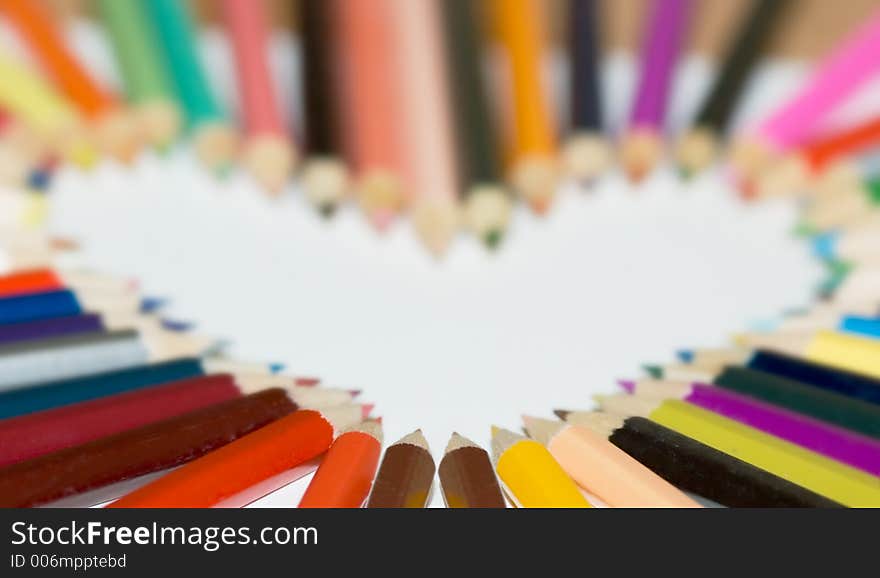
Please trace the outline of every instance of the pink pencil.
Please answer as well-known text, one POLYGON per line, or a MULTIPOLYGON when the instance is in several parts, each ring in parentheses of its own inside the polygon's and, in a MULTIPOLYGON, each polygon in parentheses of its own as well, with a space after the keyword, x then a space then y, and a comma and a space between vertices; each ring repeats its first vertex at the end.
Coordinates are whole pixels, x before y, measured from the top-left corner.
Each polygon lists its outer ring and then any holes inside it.
POLYGON ((411 202, 416 230, 430 251, 436 256, 442 256, 457 229, 456 180, 450 105, 442 37, 442 26, 439 0, 393 0, 393 25, 399 48, 400 60, 399 88, 402 100, 404 139, 404 161, 405 191, 411 202))
POLYGON ((753 194, 756 179, 773 158, 790 151, 806 142, 813 134, 819 124, 843 101, 880 70, 880 9, 871 16, 866 24, 847 37, 817 68, 796 95, 759 124, 756 129, 736 146, 732 159, 734 174, 746 191, 753 194))
POLYGON ((341 60, 345 123, 345 147, 356 178, 355 185, 361 206, 373 224, 381 231, 388 227, 403 204, 400 175, 403 165, 400 125, 400 98, 397 82, 399 52, 396 47, 391 24, 396 6, 394 0, 337 0, 333 5, 341 60))
POLYGON ((288 136, 279 105, 275 86, 269 70, 268 55, 268 33, 263 2, 247 0, 223 0, 223 15, 230 38, 236 63, 237 81, 244 123, 248 139, 244 152, 246 164, 257 180, 273 193, 279 192, 289 179, 294 163, 294 148, 288 136))

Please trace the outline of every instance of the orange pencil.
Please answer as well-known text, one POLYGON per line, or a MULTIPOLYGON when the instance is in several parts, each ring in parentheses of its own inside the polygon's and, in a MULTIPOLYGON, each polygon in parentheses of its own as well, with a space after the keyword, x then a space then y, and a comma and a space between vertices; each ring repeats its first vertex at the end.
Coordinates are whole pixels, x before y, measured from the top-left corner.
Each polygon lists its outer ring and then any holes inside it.
POLYGON ((357 405, 347 405, 321 411, 299 410, 192 462, 125 496, 110 506, 116 508, 167 508, 241 507, 312 471, 315 459, 327 451, 338 431, 359 422, 363 417, 364 407, 357 405))
POLYGON ((835 190, 835 186, 842 186, 850 183, 859 184, 862 178, 859 170, 851 161, 853 156, 868 152, 880 145, 880 116, 876 116, 864 122, 808 143, 768 172, 761 180, 760 186, 762 190, 786 193, 796 193, 802 190, 835 190), (810 180, 821 176, 821 182, 813 182, 811 187, 810 180))
POLYGON ((102 148, 121 160, 127 162, 131 161, 137 153, 141 140, 137 124, 114 97, 98 85, 70 50, 51 17, 36 0, 0 0, 0 8, 20 34, 28 47, 47 74, 85 116, 95 122, 96 139, 102 148))
POLYGON ((369 494, 378 465, 382 446, 382 429, 380 421, 369 420, 340 435, 328 451, 299 504, 299 508, 360 508, 369 494))
POLYGON ((404 204, 400 172, 404 164, 400 128, 400 116, 401 106, 397 81, 397 62, 392 23, 395 0, 349 0, 334 3, 334 18, 337 24, 337 39, 340 43, 338 52, 342 58, 344 115, 348 128, 345 132, 345 148, 356 178, 355 187, 361 206, 373 224, 380 230, 386 229, 404 204))
POLYGON ((542 11, 542 3, 538 0, 493 0, 493 12, 496 32, 504 49, 507 60, 506 74, 511 80, 510 93, 512 97, 513 113, 512 140, 508 148, 512 167, 511 179, 515 188, 530 204, 535 211, 543 214, 548 209, 557 186, 556 145, 555 126, 543 80, 542 66, 546 44, 546 35, 542 11))

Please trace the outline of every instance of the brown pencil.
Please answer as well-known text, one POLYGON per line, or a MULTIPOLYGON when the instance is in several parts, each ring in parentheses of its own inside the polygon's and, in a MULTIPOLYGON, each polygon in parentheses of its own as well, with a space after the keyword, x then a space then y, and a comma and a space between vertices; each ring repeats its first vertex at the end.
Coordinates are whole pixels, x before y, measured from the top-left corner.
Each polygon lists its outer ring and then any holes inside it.
POLYGON ((489 457, 488 453, 473 442, 457 433, 453 433, 448 444, 443 458, 440 463, 438 471, 445 502, 448 508, 505 508, 506 504, 489 457))
POLYGON ((427 444, 421 430, 417 430, 387 448, 371 493, 367 506, 369 508, 425 508, 429 498, 435 471, 435 465, 427 444))

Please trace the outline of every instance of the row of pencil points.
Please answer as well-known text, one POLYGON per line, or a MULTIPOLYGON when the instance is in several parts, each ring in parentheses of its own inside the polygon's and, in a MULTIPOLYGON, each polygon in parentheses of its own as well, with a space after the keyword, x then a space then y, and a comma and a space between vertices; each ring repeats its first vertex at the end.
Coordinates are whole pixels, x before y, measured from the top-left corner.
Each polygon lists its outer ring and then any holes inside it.
MULTIPOLYGON (((432 252, 441 255, 462 223, 493 247, 509 225, 511 201, 505 182, 538 212, 548 211, 562 175, 587 183, 599 177, 611 164, 611 152, 602 122, 595 2, 574 0, 568 4, 571 123, 566 145, 558 152, 559 131, 540 67, 547 50, 540 3, 527 0, 489 2, 488 13, 504 56, 501 87, 492 91, 481 65, 487 46, 480 33, 478 4, 461 0, 413 2, 359 0, 343 3, 306 0, 300 4, 303 48, 303 128, 288 131, 267 61, 267 32, 262 3, 227 0, 222 7, 235 59, 245 141, 243 161, 270 190, 280 190, 287 182, 298 156, 304 159, 300 177, 306 195, 327 215, 352 191, 373 224, 384 230, 405 207, 411 209, 418 232, 432 252), (507 122, 501 122, 495 109, 508 110, 507 122)), ((60 157, 90 164, 97 148, 129 161, 144 140, 164 149, 175 139, 182 122, 192 134, 198 155, 211 167, 225 172, 240 149, 232 120, 213 94, 196 49, 195 32, 184 2, 173 0, 98 2, 125 85, 125 99, 100 84, 70 49, 57 25, 36 1, 4 2, 3 10, 51 82, 9 57, 0 58, 4 76, 12 80, 0 90, 3 142, 12 178, 42 185, 60 157)), ((836 166, 842 154, 873 148, 879 132, 876 121, 830 137, 814 134, 821 121, 873 73, 870 56, 879 39, 877 16, 837 47, 796 94, 733 145, 728 158, 741 188, 750 195, 848 188, 852 171, 836 166), (820 172, 826 177, 819 186, 812 178, 820 172)), ((690 0, 657 0, 645 29, 641 73, 628 128, 619 146, 626 173, 638 181, 650 173, 661 158, 671 82, 692 8, 690 0)), ((713 164, 729 128, 731 117, 769 39, 785 21, 785 11, 796 9, 783 0, 757 0, 742 22, 717 79, 676 149, 681 171, 691 175, 713 164)))
MULTIPOLYGON (((378 507, 422 507, 433 484, 434 462, 419 431, 389 447, 374 484, 381 444, 381 426, 375 419, 359 424, 373 408, 351 402, 360 392, 316 387, 315 380, 276 375, 277 368, 240 364, 218 359, 179 358, 188 350, 175 350, 155 358, 157 340, 132 332, 114 332, 108 324, 122 313, 150 312, 127 281, 93 274, 26 269, 0 278, 0 360, 3 364, 0 479, 7 505, 38 505, 195 461, 125 496, 117 506, 182 506, 243 505, 271 490, 262 482, 287 483, 317 468, 317 458, 329 449, 305 503, 358 507, 372 490, 370 503, 378 507), (327 484, 325 501, 313 496, 327 484), (340 475, 357 464, 356 474, 340 475)), ((530 440, 506 430, 493 429, 493 469, 487 453, 468 440, 454 435, 439 469, 448 506, 503 505, 501 487, 513 504, 526 507, 627 506, 693 506, 704 500, 728 506, 877 506, 876 477, 880 471, 879 326, 875 317, 839 314, 856 310, 861 298, 876 299, 876 274, 869 268, 851 276, 817 310, 788 315, 774 330, 740 335, 730 349, 682 351, 679 364, 647 368, 653 378, 622 382, 625 395, 597 397, 602 412, 556 411, 565 423, 525 417, 530 440)), ((185 330, 163 322, 163 331, 185 330)))

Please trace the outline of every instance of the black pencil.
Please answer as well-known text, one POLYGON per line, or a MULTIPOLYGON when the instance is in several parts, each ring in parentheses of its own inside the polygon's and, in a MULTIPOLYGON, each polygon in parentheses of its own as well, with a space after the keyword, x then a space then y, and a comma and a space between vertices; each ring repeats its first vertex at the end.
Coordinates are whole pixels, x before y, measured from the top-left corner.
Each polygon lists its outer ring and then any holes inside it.
POLYGON ((593 412, 574 412, 556 411, 557 415, 570 422, 592 429, 602 435, 608 436, 609 441, 664 479, 679 488, 728 507, 787 507, 835 508, 841 505, 802 487, 642 417, 619 418, 616 422, 605 414, 593 412))
POLYGON ((345 194, 348 182, 347 171, 342 160, 341 136, 337 123, 339 90, 332 36, 335 32, 333 24, 333 10, 341 8, 334 5, 337 0, 300 0, 300 16, 303 60, 302 67, 305 140, 307 158, 302 177, 305 194, 324 216, 332 215, 345 194))
POLYGON ((482 72, 482 53, 478 30, 476 4, 470 0, 444 0, 442 4, 450 90, 455 128, 456 143, 464 217, 467 226, 490 247, 496 247, 502 238, 509 222, 511 200, 501 184, 503 179, 499 149, 488 101, 486 81, 482 72))
POLYGON ((564 152, 564 159, 567 172, 578 181, 592 181, 606 168, 609 158, 609 149, 602 133, 600 82, 600 58, 598 17, 596 0, 569 0, 569 53, 571 76, 571 134, 564 152))
POLYGON ((789 0, 754 0, 751 10, 741 26, 718 76, 701 107, 692 127, 685 135, 679 144, 677 154, 679 166, 683 174, 690 175, 704 169, 713 162, 717 154, 718 140, 727 130, 733 112, 755 67, 777 27, 784 9, 789 0))

